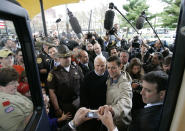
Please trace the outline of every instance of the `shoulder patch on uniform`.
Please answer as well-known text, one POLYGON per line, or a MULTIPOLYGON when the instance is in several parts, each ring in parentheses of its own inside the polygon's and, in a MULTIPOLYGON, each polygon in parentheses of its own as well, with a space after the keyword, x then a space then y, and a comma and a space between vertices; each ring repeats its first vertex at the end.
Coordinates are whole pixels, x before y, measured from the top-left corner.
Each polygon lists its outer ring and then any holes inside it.
POLYGON ((41 58, 37 58, 37 62, 38 64, 42 63, 42 59, 41 58))
POLYGON ((10 101, 4 101, 2 104, 4 107, 10 105, 10 101))
POLYGON ((53 78, 53 74, 51 73, 49 73, 47 79, 48 82, 51 82, 53 78))
POLYGON ((12 106, 8 107, 5 109, 6 114, 7 113, 9 113, 13 111, 14 109, 14 107, 12 106))

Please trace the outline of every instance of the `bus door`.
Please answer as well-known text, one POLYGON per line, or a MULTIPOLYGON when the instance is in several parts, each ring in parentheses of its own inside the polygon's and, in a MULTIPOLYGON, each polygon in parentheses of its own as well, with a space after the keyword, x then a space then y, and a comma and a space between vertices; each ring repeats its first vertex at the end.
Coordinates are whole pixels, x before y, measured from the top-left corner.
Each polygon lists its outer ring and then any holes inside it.
MULTIPOLYGON (((30 99, 33 104, 33 111, 31 117, 25 127, 24 130, 42 131, 49 131, 49 124, 48 119, 44 105, 43 100, 40 84, 38 69, 36 62, 35 56, 34 43, 30 26, 30 21, 26 10, 20 6, 14 3, 4 0, 0 0, 0 21, 4 23, 6 23, 4 28, 6 28, 3 34, 0 34, 0 50, 5 48, 5 52, 7 48, 11 55, 11 61, 13 61, 13 64, 8 63, 10 64, 7 66, 11 66, 16 69, 16 70, 19 74, 19 81, 20 79, 19 86, 19 92, 23 95, 24 95, 29 99, 30 99)), ((2 62, 1 64, 0 62, 1 69, 2 67, 7 65, 2 62)), ((3 118, 1 117, 1 119, 5 119, 3 118)))

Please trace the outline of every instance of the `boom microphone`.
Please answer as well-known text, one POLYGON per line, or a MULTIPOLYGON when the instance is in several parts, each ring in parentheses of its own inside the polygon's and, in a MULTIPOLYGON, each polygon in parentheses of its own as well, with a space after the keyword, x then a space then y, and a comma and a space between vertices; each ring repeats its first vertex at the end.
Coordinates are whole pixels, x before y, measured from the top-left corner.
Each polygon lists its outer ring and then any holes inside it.
POLYGON ((120 11, 114 4, 115 3, 109 3, 109 9, 111 10, 106 11, 105 16, 104 24, 104 28, 107 30, 111 30, 113 26, 114 16, 114 12, 110 9, 114 9, 118 11, 121 15, 133 28, 137 33, 138 35, 139 33, 137 30, 132 24, 120 11))
POLYGON ((142 29, 144 25, 145 19, 142 15, 137 19, 136 24, 136 28, 138 29, 142 29))
POLYGON ((104 28, 107 30, 111 30, 113 27, 113 23, 115 14, 114 11, 110 10, 106 11, 105 15, 104 24, 104 28))
POLYGON ((80 33, 82 33, 81 28, 78 21, 76 17, 74 17, 71 11, 70 12, 68 8, 67 8, 69 19, 70 24, 73 30, 76 34, 79 39, 81 38, 80 33))
POLYGON ((61 18, 58 18, 56 21, 56 23, 59 23, 61 20, 61 18))
POLYGON ((147 22, 150 26, 157 37, 160 42, 163 49, 165 50, 164 46, 159 37, 157 33, 154 29, 150 22, 149 22, 147 17, 145 13, 145 11, 143 11, 138 19, 137 19, 136 23, 136 27, 137 29, 141 29, 143 26, 146 19, 147 22))

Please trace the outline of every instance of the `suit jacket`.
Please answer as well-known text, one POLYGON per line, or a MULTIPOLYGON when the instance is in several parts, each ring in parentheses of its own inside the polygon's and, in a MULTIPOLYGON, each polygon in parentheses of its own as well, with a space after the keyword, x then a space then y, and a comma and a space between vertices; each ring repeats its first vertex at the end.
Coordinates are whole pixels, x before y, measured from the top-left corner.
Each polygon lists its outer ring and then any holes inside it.
POLYGON ((73 131, 71 128, 68 124, 67 122, 60 130, 61 131, 73 131))
POLYGON ((93 70, 93 65, 89 63, 88 64, 88 68, 86 65, 79 63, 79 65, 81 68, 84 75, 85 76, 91 71, 93 70))
POLYGON ((107 59, 109 58, 109 56, 108 52, 102 51, 102 55, 107 59))
POLYGON ((157 106, 147 107, 149 108, 144 108, 140 110, 134 114, 133 113, 134 117, 133 115, 133 120, 129 128, 129 131, 158 131, 160 119, 161 111, 162 113, 162 105, 155 105, 157 106))

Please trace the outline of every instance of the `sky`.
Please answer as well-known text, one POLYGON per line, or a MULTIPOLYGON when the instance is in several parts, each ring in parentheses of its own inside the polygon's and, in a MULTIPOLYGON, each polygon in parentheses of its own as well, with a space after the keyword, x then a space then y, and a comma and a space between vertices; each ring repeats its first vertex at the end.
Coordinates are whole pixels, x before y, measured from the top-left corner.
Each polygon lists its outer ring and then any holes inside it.
MULTIPOLYGON (((78 3, 74 3, 66 5, 62 5, 51 8, 54 9, 56 12, 57 17, 59 17, 63 20, 66 21, 68 18, 66 14, 66 6, 74 15, 76 11, 77 12, 82 12, 80 11, 86 12, 89 16, 91 9, 93 12, 93 9, 97 8, 101 8, 102 6, 103 5, 107 7, 107 11, 110 2, 113 2, 116 7, 125 15, 126 13, 123 8, 123 5, 128 3, 128 0, 82 0, 78 3)), ((147 4, 149 5, 149 12, 153 14, 158 13, 163 11, 163 7, 166 5, 160 1, 162 0, 147 0, 147 4)), ((118 22, 119 24, 119 19, 117 15, 114 20, 114 22, 118 22)), ((115 12, 116 14, 120 14, 116 11, 115 12)))
MULTIPOLYGON (((67 6, 72 12, 81 11, 87 11, 87 12, 91 10, 91 9, 93 10, 95 8, 101 7, 102 4, 107 5, 107 8, 110 2, 113 2, 116 7, 117 5, 117 7, 124 15, 124 11, 122 7, 125 4, 123 3, 127 3, 126 0, 83 0, 85 1, 80 1, 80 3, 78 3, 68 4, 67 6)), ((163 4, 160 0, 148 0, 147 3, 149 6, 149 12, 153 13, 157 13, 162 12, 164 6, 164 2, 163 4)), ((54 7, 54 8, 57 12, 58 13, 65 12, 65 5, 61 5, 61 6, 54 7)))

